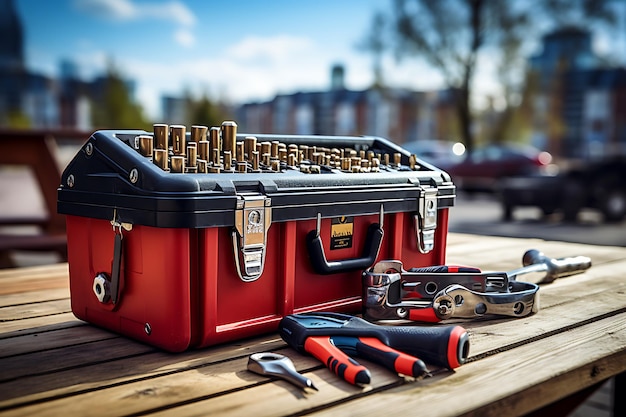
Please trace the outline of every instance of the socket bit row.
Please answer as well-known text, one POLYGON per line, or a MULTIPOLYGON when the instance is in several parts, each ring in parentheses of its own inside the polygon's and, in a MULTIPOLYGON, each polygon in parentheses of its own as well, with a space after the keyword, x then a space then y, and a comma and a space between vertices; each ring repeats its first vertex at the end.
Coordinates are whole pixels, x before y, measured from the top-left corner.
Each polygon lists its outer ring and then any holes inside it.
POLYGON ((288 170, 295 170, 305 173, 317 173, 339 171, 349 173, 356 173, 419 169, 415 155, 410 155, 408 167, 401 164, 402 155, 398 153, 380 153, 350 148, 331 148, 308 145, 285 144, 279 141, 260 141, 254 136, 246 136, 243 141, 237 141, 237 124, 232 121, 224 121, 220 127, 192 126, 188 139, 185 125, 153 124, 153 135, 141 135, 136 138, 136 147, 140 153, 162 169, 174 173, 243 173, 282 172, 288 170))

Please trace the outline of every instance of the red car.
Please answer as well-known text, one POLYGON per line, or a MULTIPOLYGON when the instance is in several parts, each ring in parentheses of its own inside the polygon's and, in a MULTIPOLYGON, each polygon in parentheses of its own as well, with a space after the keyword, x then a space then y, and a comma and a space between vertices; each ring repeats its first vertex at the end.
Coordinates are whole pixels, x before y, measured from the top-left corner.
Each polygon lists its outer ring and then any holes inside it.
POLYGON ((498 144, 476 149, 461 162, 447 167, 447 171, 451 176, 457 188, 470 192, 493 192, 497 191, 500 179, 513 176, 527 175, 545 172, 552 161, 552 156, 547 152, 540 151, 532 147, 513 144, 498 144))

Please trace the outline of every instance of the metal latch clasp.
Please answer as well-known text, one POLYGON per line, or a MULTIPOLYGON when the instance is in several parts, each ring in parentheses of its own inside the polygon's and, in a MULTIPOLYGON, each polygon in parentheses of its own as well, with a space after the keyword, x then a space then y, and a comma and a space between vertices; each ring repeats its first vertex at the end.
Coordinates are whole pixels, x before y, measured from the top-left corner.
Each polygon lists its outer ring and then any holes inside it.
POLYGON ((437 188, 425 188, 419 197, 418 212, 414 217, 415 223, 417 243, 420 252, 424 254, 428 253, 434 249, 435 241, 435 234, 437 226, 437 188))
POLYGON ((238 274, 242 281, 249 282, 257 280, 263 272, 266 249, 267 232, 271 224, 271 199, 261 195, 238 195, 237 206, 235 212, 235 226, 232 233, 233 248, 236 267, 238 274))

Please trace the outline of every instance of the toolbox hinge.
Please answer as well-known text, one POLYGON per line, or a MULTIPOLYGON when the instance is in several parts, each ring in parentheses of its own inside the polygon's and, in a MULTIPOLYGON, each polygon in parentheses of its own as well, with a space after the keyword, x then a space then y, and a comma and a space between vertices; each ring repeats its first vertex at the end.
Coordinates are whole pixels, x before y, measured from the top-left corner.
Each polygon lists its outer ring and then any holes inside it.
POLYGON ((266 249, 267 234, 271 223, 271 199, 263 195, 255 194, 238 194, 235 215, 235 225, 232 235, 234 255, 236 267, 239 276, 245 283, 257 280, 263 272, 266 249))
POLYGON ((438 190, 435 186, 428 188, 423 188, 418 201, 418 212, 415 216, 415 223, 417 243, 420 252, 424 254, 428 253, 434 249, 435 241, 435 234, 437 226, 437 198, 438 190))

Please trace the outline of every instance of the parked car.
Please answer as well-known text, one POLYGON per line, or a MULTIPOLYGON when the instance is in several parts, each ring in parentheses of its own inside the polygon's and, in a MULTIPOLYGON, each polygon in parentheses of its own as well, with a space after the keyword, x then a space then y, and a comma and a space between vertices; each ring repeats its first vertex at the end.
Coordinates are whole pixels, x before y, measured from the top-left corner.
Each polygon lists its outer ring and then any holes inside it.
POLYGON ((603 215, 605 222, 621 222, 626 216, 626 156, 616 156, 602 160, 590 162, 554 176, 537 175, 514 177, 503 181, 501 188, 501 197, 504 216, 504 220, 512 220, 514 207, 525 206, 532 206, 539 207, 545 215, 560 211, 565 221, 575 221, 581 208, 589 208, 599 210, 603 215))
POLYGON ((453 142, 438 140, 418 140, 403 144, 402 147, 419 158, 435 166, 440 169, 447 170, 447 168, 462 161, 465 150, 464 145, 458 142, 453 142))
POLYGON ((470 192, 496 192, 500 182, 503 178, 514 176, 537 174, 547 171, 552 161, 552 156, 547 152, 540 151, 532 147, 513 144, 495 144, 476 149, 463 160, 446 168, 457 188, 470 192))

